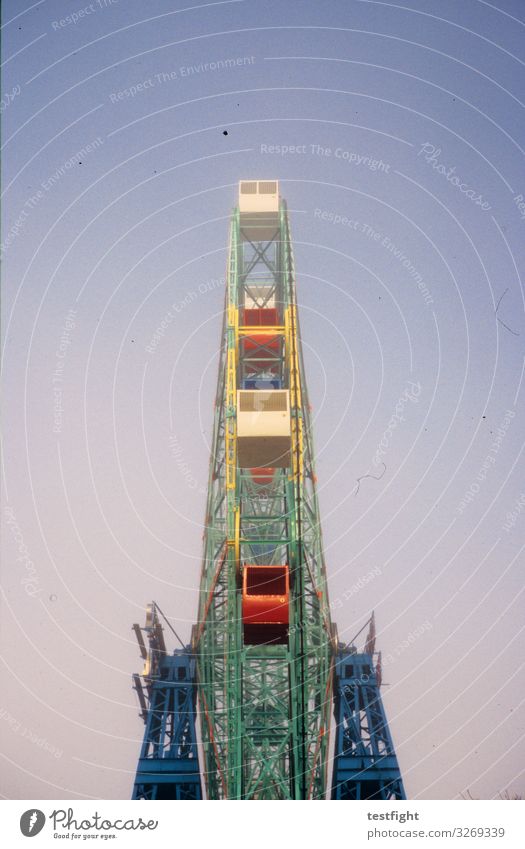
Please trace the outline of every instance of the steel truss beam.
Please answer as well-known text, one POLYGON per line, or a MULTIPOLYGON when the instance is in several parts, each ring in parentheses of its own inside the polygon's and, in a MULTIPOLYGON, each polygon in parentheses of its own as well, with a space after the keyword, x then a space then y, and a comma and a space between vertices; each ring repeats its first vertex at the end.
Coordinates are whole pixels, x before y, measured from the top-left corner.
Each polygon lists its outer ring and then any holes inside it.
POLYGON ((281 202, 275 238, 257 244, 244 236, 238 210, 234 214, 231 226, 227 289, 215 416, 196 649, 208 798, 253 799, 290 799, 325 798, 327 754, 331 693, 331 630, 315 483, 313 447, 297 315, 294 266, 286 205, 281 202), (236 391, 247 381, 273 380, 291 393, 293 468, 275 471, 270 482, 256 484, 251 473, 236 466, 236 391), (290 624, 286 644, 244 645, 241 615, 240 577, 245 563, 289 564, 291 583, 290 624), (277 324, 253 327, 242 322, 246 303, 253 309, 275 309, 277 324))

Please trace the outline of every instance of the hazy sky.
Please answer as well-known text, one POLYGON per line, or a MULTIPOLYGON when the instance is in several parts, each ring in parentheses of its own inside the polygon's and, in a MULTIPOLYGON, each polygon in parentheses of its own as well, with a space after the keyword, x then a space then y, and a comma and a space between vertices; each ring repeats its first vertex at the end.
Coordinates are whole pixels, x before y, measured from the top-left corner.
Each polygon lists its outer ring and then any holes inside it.
POLYGON ((383 695, 408 795, 414 798, 492 797, 503 791, 525 793, 522 738, 524 731, 523 549, 525 532, 525 485, 523 479, 525 299, 520 281, 525 230, 523 143, 525 4, 516 0, 413 0, 406 5, 364 0, 326 2, 249 0, 203 3, 161 1, 3 0, 3 121, 4 523, 1 729, 3 758, 1 793, 8 798, 129 798, 143 731, 130 675, 142 667, 131 625, 143 621, 146 602, 156 599, 186 641, 196 616, 206 487, 230 213, 240 179, 277 178, 291 211, 303 340, 314 419, 321 510, 333 612, 341 639, 350 640, 375 609, 383 666, 383 695))

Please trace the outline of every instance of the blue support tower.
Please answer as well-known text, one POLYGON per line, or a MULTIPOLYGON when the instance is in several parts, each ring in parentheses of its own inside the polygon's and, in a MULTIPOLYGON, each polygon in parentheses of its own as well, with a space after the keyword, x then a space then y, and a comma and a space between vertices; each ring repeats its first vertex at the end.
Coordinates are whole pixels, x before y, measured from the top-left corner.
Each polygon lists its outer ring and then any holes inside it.
POLYGON ((401 800, 406 798, 400 771, 380 694, 381 674, 380 659, 374 667, 374 644, 373 623, 372 619, 372 632, 368 636, 364 652, 359 654, 354 646, 339 645, 335 660, 335 698, 334 709, 336 728, 332 791, 332 800, 401 800))
POLYGON ((142 676, 134 675, 134 686, 137 691, 146 727, 133 790, 133 799, 184 800, 202 800, 202 793, 195 726, 196 703, 195 660, 190 647, 177 650, 171 655, 167 654, 155 604, 149 606, 145 630, 150 641, 147 651, 139 625, 134 626, 145 665, 142 676))

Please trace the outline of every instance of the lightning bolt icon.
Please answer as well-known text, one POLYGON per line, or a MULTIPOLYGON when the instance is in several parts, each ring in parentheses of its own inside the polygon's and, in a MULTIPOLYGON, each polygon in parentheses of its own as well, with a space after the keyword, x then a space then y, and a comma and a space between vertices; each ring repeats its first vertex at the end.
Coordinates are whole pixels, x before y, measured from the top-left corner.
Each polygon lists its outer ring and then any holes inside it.
POLYGON ((37 820, 37 814, 35 810, 31 815, 29 822, 29 826, 28 831, 31 832, 37 820))

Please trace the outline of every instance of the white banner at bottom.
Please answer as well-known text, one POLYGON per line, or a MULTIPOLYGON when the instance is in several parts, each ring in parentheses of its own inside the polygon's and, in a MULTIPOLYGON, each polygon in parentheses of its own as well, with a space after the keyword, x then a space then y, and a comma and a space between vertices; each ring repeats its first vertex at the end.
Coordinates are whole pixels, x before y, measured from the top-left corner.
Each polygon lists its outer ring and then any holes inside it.
POLYGON ((431 801, 379 802, 303 802, 299 808, 292 802, 218 802, 134 801, 103 800, 99 801, 5 800, 0 803, 1 844, 7 848, 31 845, 37 847, 84 845, 113 846, 117 849, 136 846, 167 848, 202 846, 206 843, 216 849, 280 849, 288 844, 308 848, 323 849, 339 840, 352 849, 379 847, 403 849, 407 847, 448 847, 522 849, 525 845, 525 810, 523 801, 431 801))

